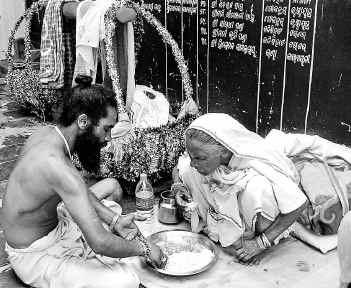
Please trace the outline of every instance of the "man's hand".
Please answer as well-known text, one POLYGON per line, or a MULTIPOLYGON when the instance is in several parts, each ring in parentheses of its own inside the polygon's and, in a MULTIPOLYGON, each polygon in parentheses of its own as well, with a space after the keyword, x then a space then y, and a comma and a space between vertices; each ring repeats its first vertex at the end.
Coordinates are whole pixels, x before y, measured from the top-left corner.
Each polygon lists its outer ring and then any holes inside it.
POLYGON ((121 237, 127 240, 132 240, 136 237, 139 232, 138 228, 134 222, 134 220, 143 220, 145 219, 141 216, 137 214, 128 214, 126 215, 121 215, 118 220, 114 227, 114 231, 121 237))
POLYGON ((167 263, 168 258, 160 248, 160 247, 154 244, 150 243, 149 243, 151 251, 150 255, 150 259, 152 262, 151 264, 160 269, 164 268, 167 263))

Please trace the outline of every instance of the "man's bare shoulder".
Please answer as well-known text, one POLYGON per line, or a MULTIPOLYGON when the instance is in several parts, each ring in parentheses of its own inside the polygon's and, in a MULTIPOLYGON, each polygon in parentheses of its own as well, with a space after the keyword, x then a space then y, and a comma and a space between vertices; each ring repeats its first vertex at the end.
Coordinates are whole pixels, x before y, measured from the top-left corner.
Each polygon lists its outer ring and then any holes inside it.
POLYGON ((53 132, 52 127, 44 127, 39 130, 31 135, 28 139, 21 153, 21 157, 12 173, 14 174, 18 174, 18 172, 23 176, 27 175, 31 175, 35 178, 43 173, 50 174, 56 170, 55 167, 60 162, 62 166, 65 162, 67 162, 64 151, 54 136, 56 136, 53 132))
POLYGON ((44 146, 51 146, 54 144, 53 139, 54 131, 52 126, 46 126, 39 129, 30 136, 27 140, 22 150, 22 154, 26 154, 27 153, 33 148, 34 148, 39 145, 44 146))

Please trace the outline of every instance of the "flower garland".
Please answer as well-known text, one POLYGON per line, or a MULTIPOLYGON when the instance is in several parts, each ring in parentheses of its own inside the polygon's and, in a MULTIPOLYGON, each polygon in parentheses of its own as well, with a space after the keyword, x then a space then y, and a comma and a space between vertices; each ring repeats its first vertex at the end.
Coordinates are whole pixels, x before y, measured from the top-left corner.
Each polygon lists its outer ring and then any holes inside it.
POLYGON ((34 71, 31 65, 31 60, 30 21, 32 18, 34 13, 38 13, 40 8, 44 6, 46 2, 44 0, 33 3, 30 8, 26 9, 24 13, 16 22, 14 28, 10 31, 8 46, 8 71, 6 79, 7 85, 10 93, 20 105, 30 112, 35 114, 40 118, 45 121, 45 112, 51 108, 56 103, 57 99, 55 91, 51 89, 42 86, 40 82, 38 72, 34 71), (25 45, 24 50, 25 58, 24 63, 18 64, 14 62, 14 54, 13 52, 15 39, 15 35, 20 25, 25 19, 24 27, 25 32, 24 41, 25 45))
MULTIPOLYGON (((135 182, 139 177, 141 173, 146 173, 152 180, 156 180, 160 178, 162 173, 170 173, 177 163, 179 156, 185 151, 184 134, 185 130, 196 116, 188 116, 171 124, 155 128, 139 129, 135 128, 125 136, 121 138, 113 139, 111 147, 102 151, 101 166, 101 176, 106 177, 124 178, 125 180, 135 182)), ((164 42, 170 45, 182 77, 186 100, 192 99, 193 91, 187 66, 181 51, 176 42, 169 33, 153 15, 137 3, 133 3, 126 0, 115 0, 105 15, 105 29, 106 61, 116 97, 119 113, 126 113, 122 92, 120 86, 119 76, 112 48, 112 39, 115 28, 117 11, 124 5, 134 8, 138 15, 142 15, 143 18, 156 29, 164 42)))
POLYGON ((130 133, 123 137, 112 140, 112 145, 108 148, 101 150, 100 177, 108 177, 121 178, 133 182, 137 181, 141 173, 146 173, 152 181, 160 179, 162 175, 171 173, 173 168, 176 166, 179 156, 184 152, 185 148, 184 132, 192 121, 195 119, 195 116, 188 116, 180 120, 168 125, 155 128, 140 129, 136 128, 130 133))
POLYGON ((114 1, 111 6, 107 11, 104 18, 105 24, 105 35, 104 39, 106 47, 106 60, 108 68, 108 71, 112 81, 113 89, 116 95, 115 96, 117 103, 117 109, 120 114, 126 113, 126 111, 123 99, 122 91, 120 85, 119 75, 115 59, 113 53, 113 37, 115 29, 116 14, 121 7, 126 5, 124 0, 114 1))

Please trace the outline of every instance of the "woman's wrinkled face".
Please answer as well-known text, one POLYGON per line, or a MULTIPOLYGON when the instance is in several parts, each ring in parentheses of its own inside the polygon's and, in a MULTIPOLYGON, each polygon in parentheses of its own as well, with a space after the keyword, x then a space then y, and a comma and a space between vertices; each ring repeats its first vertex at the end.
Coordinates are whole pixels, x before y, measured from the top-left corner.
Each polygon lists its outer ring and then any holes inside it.
POLYGON ((217 168, 221 165, 221 150, 218 145, 208 144, 202 142, 196 139, 192 138, 191 140, 186 139, 186 148, 191 160, 191 166, 197 170, 200 174, 204 175, 208 175, 212 173, 217 168))

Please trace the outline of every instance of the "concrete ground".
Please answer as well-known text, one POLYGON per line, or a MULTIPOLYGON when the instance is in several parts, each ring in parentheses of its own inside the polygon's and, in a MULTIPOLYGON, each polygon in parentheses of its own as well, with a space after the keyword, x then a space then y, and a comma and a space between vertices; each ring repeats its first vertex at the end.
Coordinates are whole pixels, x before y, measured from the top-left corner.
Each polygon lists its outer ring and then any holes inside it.
MULTIPOLYGON (((295 240, 278 247, 270 254, 270 258, 276 257, 282 261, 266 262, 274 264, 267 264, 254 268, 246 268, 239 266, 240 270, 234 269, 230 273, 242 273, 246 269, 251 269, 253 273, 244 273, 240 280, 237 284, 241 287, 245 287, 246 280, 251 283, 254 279, 258 283, 271 283, 267 280, 277 278, 281 280, 267 285, 262 285, 262 287, 327 287, 338 287, 338 277, 339 269, 337 261, 336 251, 323 255, 311 248, 301 243, 297 244, 295 240), (276 277, 268 277, 267 269, 273 273, 276 277), (261 278, 267 271, 266 279, 261 278)), ((0 85, 0 203, 5 191, 8 177, 18 158, 20 150, 24 143, 31 133, 43 125, 32 117, 23 115, 20 111, 19 107, 10 99, 3 86, 0 85)), ((15 288, 27 287, 21 283, 10 268, 8 264, 4 250, 4 239, 1 224, 1 207, 0 210, 0 287, 15 288)), ((122 204, 124 210, 131 211, 134 209, 134 202, 132 198, 127 198, 122 204)), ((237 286, 234 282, 231 287, 237 286)), ((148 287, 154 287, 154 285, 148 285, 148 287)), ((161 287, 172 287, 167 285, 161 287)), ((205 287, 216 287, 212 285, 205 287)), ((184 281, 184 285, 188 287, 184 281)))

